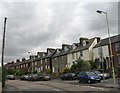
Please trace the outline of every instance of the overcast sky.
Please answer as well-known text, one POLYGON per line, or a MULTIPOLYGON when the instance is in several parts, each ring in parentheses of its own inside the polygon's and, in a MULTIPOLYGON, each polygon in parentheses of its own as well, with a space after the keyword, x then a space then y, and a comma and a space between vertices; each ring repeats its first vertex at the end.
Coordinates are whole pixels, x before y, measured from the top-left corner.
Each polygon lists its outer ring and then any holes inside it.
MULTIPOLYGON (((39 51, 43 51, 45 52, 47 48, 61 48, 62 43, 71 44, 77 42, 79 42, 79 38, 81 37, 85 37, 89 38, 98 37, 104 38, 107 37, 107 33, 105 15, 96 13, 96 10, 99 9, 104 11, 108 13, 109 22, 110 30, 112 36, 118 34, 118 3, 116 2, 80 2, 80 0, 73 0, 62 2, 64 1, 51 0, 51 2, 47 0, 44 0, 47 2, 40 0, 40 2, 23 2, 25 1, 13 2, 16 0, 11 0, 8 2, 5 0, 7 2, 0 2, 0 52, 1 50, 2 43, 3 25, 4 18, 5 16, 8 18, 7 21, 5 51, 5 62, 9 62, 18 58, 20 59, 24 57, 28 57, 30 54, 26 53, 29 51, 33 54, 35 54, 39 51)), ((1 57, 1 51, 0 53, 0 59, 1 57)))

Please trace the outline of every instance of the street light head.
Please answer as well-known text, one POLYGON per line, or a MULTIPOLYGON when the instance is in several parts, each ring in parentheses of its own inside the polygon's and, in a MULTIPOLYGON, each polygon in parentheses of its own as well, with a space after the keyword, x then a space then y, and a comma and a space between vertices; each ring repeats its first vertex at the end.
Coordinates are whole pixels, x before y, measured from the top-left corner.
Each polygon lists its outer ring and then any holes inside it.
POLYGON ((102 13, 103 12, 99 10, 95 11, 98 13, 102 13))

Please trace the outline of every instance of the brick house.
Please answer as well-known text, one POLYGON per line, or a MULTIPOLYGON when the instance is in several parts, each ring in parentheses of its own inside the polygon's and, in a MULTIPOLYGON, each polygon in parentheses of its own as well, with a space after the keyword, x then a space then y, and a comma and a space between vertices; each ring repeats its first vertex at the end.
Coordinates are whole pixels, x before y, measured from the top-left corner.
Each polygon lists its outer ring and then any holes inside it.
MULTIPOLYGON (((94 60, 97 59, 100 61, 99 66, 99 68, 102 68, 102 61, 104 64, 105 69, 107 69, 111 68, 111 64, 110 51, 109 38, 104 38, 106 39, 101 39, 101 41, 93 48, 94 54, 94 60)), ((111 39, 112 51, 113 61, 114 67, 120 67, 120 34, 118 35, 112 36, 111 39)))
POLYGON ((62 68, 67 67, 67 53, 68 53, 70 49, 70 45, 66 44, 63 44, 62 47, 62 49, 57 49, 55 55, 53 55, 52 59, 52 63, 53 67, 51 68, 53 68, 53 72, 61 72, 62 68))

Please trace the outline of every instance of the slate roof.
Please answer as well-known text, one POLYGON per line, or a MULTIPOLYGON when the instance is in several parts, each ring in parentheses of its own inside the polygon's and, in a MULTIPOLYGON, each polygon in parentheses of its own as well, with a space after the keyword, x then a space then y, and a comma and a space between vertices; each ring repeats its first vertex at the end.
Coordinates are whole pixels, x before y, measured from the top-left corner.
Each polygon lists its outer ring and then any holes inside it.
MULTIPOLYGON (((97 44, 96 45, 94 48, 101 46, 108 45, 109 43, 109 38, 104 38, 106 39, 101 39, 101 41, 97 44)), ((111 37, 111 43, 113 43, 120 42, 120 34, 116 35, 111 37)))
POLYGON ((46 54, 42 59, 46 58, 50 58, 55 52, 57 50, 53 50, 50 54, 46 54))
POLYGON ((53 56, 51 57, 54 57, 59 56, 57 55, 61 52, 61 49, 59 49, 60 52, 58 54, 57 52, 57 48, 53 56))
POLYGON ((78 48, 75 50, 73 51, 75 52, 87 49, 89 48, 95 39, 97 37, 93 38, 92 38, 86 41, 89 42, 85 45, 87 46, 83 46, 82 44, 79 44, 78 48))

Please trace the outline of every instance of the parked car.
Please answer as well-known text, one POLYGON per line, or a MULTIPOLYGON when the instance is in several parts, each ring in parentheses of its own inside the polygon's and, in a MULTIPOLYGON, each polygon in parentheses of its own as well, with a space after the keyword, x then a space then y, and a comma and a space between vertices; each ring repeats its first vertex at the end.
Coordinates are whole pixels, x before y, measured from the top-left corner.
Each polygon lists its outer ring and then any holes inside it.
POLYGON ((38 75, 36 74, 30 74, 28 77, 28 81, 37 81, 38 79, 38 75))
POLYGON ((80 72, 78 76, 79 83, 85 82, 86 83, 90 83, 88 84, 97 82, 100 83, 101 81, 101 77, 93 72, 80 72))
POLYGON ((74 73, 66 73, 62 75, 61 74, 61 79, 64 80, 76 80, 77 78, 76 74, 74 73))
POLYGON ((20 78, 20 80, 28 80, 28 77, 30 76, 26 75, 22 75, 20 78))
POLYGON ((6 79, 11 80, 15 80, 15 76, 13 75, 8 75, 7 74, 6 79))
POLYGON ((38 80, 42 80, 46 81, 51 80, 51 78, 50 74, 43 74, 39 76, 38 75, 38 80))
POLYGON ((107 73, 103 73, 99 71, 94 71, 94 73, 95 73, 101 77, 102 80, 104 76, 105 80, 106 79, 110 78, 110 75, 107 73))

